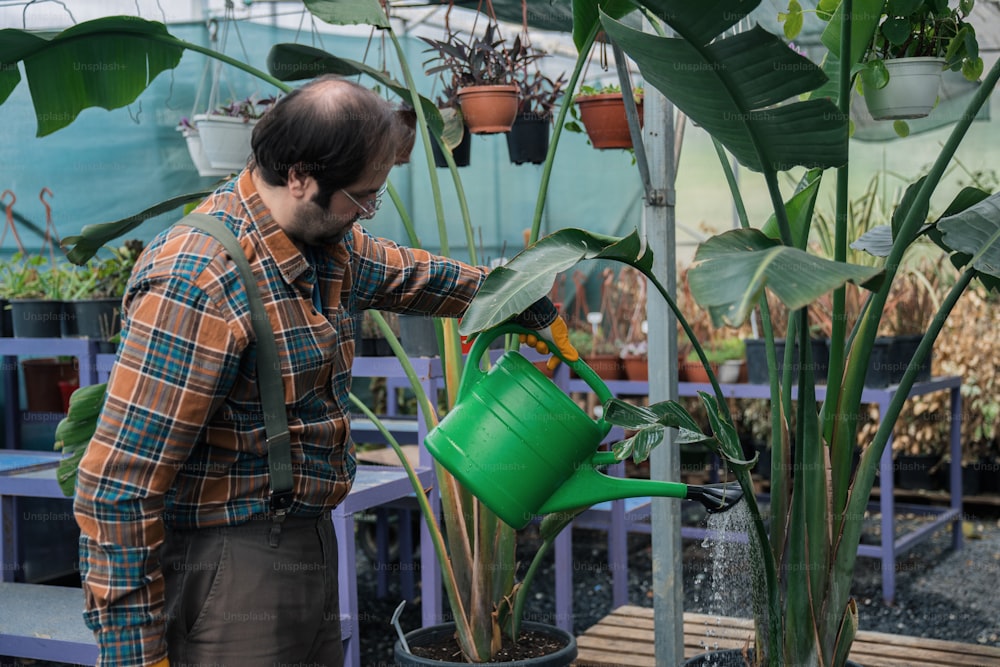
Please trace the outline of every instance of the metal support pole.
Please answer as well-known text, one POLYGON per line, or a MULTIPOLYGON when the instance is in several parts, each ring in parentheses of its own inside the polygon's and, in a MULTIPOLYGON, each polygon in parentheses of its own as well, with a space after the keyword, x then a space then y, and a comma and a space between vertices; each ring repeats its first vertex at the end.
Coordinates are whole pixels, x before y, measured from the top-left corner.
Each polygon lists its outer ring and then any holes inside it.
MULTIPOLYGON (((654 253, 653 271, 672 295, 676 293, 676 263, 673 107, 657 90, 647 87, 645 97, 645 119, 644 136, 651 188, 645 202, 643 215, 648 246, 654 253)), ((684 658, 683 615, 683 584, 680 500, 659 498, 652 501, 652 572, 653 576, 656 665, 680 665, 684 658)), ((649 347, 648 360, 650 368, 669 372, 650 372, 649 395, 650 403, 678 398, 676 319, 663 299, 652 295, 647 304, 648 337, 649 347)), ((669 435, 651 455, 651 478, 680 482, 680 456, 669 435)))

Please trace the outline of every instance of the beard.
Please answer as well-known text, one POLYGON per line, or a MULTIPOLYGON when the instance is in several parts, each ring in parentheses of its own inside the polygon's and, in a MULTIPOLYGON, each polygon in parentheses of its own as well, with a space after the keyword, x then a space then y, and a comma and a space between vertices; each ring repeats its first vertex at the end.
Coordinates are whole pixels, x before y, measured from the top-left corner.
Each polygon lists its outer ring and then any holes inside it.
POLYGON ((344 239, 360 216, 357 212, 347 215, 337 213, 317 203, 314 198, 301 203, 295 212, 295 216, 286 232, 294 241, 310 246, 335 245, 344 239))

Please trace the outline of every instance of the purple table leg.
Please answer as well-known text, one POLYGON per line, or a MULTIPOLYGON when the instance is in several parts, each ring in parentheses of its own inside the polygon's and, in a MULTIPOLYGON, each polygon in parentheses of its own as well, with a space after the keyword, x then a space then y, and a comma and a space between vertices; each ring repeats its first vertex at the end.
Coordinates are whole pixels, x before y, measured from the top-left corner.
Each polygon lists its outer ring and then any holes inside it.
POLYGON ((572 524, 566 528, 555 538, 556 618, 556 626, 571 633, 573 629, 572 597, 573 593, 572 524))

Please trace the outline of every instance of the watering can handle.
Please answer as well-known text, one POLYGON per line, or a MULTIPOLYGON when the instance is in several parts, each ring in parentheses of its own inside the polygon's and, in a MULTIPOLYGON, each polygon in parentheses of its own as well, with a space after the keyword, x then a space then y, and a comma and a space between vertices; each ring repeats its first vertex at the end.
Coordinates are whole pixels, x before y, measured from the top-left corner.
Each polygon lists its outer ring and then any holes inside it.
MULTIPOLYGON (((530 329, 511 323, 505 323, 479 333, 476 337, 468 358, 461 382, 460 397, 485 373, 479 369, 479 361, 488 350, 489 344, 499 336, 508 333, 533 335, 540 338, 539 331, 530 329)), ((581 359, 574 361, 568 361, 553 342, 543 339, 547 344, 551 352, 576 372, 597 395, 602 405, 614 397, 611 391, 592 368, 581 359)), ((604 420, 599 420, 602 425, 604 420)))

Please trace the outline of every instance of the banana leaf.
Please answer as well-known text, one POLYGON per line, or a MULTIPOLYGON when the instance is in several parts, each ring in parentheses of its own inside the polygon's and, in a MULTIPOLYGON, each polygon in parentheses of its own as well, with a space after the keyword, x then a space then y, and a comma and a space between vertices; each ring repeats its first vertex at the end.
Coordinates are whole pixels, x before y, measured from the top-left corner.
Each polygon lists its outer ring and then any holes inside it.
POLYGON ((389 29, 390 25, 388 18, 379 0, 305 0, 304 4, 311 14, 325 22, 336 25, 345 25, 360 24, 371 25, 381 29, 389 29))
POLYGON ((8 98, 21 79, 16 63, 23 63, 38 124, 37 136, 41 137, 67 126, 85 109, 92 107, 115 109, 132 103, 160 73, 178 66, 184 50, 183 42, 171 36, 163 24, 127 16, 115 16, 90 21, 73 26, 51 37, 16 29, 0 30, 0 105, 8 98))
POLYGON ((708 12, 702 4, 676 1, 642 3, 676 31, 678 38, 659 37, 632 29, 606 15, 601 20, 608 34, 637 64, 645 80, 671 100, 673 104, 722 143, 747 168, 765 173, 797 167, 840 167, 847 162, 847 119, 829 99, 816 99, 784 103, 822 85, 828 79, 819 67, 787 46, 779 38, 758 27, 730 36, 719 36, 759 4, 725 0, 708 12))
POLYGON ((790 309, 802 308, 821 296, 849 281, 870 289, 876 289, 881 271, 877 268, 854 265, 823 259, 794 248, 784 246, 754 229, 738 229, 717 236, 700 245, 688 273, 690 289, 697 302, 708 309, 715 325, 738 326, 744 322, 761 297, 766 286, 790 309))

